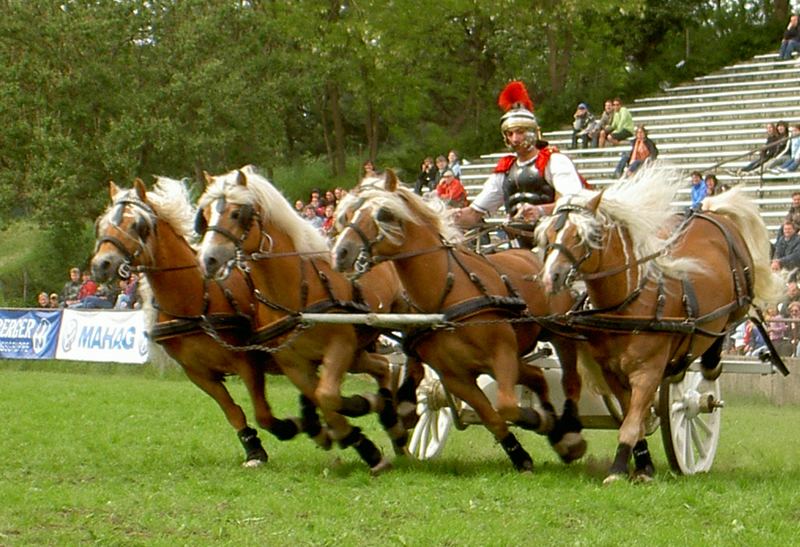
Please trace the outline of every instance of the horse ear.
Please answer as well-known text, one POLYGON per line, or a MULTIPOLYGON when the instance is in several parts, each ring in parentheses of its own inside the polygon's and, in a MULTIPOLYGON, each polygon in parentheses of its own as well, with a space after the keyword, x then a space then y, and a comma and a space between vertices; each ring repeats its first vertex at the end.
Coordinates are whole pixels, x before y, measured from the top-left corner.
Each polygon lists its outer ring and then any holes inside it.
POLYGON ((387 191, 392 192, 396 191, 399 183, 398 179, 395 173, 392 169, 386 169, 385 173, 385 177, 384 186, 387 191))
POLYGON ((210 186, 213 182, 213 178, 208 172, 204 170, 203 172, 203 176, 205 181, 206 186, 210 186))
POLYGON ((112 201, 116 195, 121 189, 111 180, 109 180, 109 194, 112 201))
POLYGON ((146 196, 146 189, 145 184, 142 179, 137 177, 134 182, 134 188, 138 197, 141 201, 145 202, 147 201, 146 196))
POLYGON ((587 203, 586 208, 592 212, 596 212, 602 199, 604 189, 602 189, 587 203))
POLYGON ((247 179, 243 171, 241 170, 237 170, 236 183, 238 185, 242 186, 246 186, 247 184, 247 179))

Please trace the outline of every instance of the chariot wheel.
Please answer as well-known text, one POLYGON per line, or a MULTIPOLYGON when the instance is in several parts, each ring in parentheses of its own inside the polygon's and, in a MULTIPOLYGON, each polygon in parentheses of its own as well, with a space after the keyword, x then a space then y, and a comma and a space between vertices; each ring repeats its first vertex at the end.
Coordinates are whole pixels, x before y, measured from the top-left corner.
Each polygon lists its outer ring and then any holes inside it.
POLYGON ((714 459, 719 440, 721 428, 721 408, 724 404, 720 397, 719 381, 705 380, 700 372, 687 371, 681 379, 667 378, 662 382, 659 393, 659 412, 662 437, 666 455, 672 469, 680 474, 689 475, 709 471, 714 459))
POLYGON ((453 411, 449 403, 447 394, 436 372, 427 365, 424 365, 425 375, 417 389, 417 411, 419 418, 413 431, 409 445, 409 451, 416 458, 422 460, 432 459, 441 454, 448 436, 454 424, 453 411))

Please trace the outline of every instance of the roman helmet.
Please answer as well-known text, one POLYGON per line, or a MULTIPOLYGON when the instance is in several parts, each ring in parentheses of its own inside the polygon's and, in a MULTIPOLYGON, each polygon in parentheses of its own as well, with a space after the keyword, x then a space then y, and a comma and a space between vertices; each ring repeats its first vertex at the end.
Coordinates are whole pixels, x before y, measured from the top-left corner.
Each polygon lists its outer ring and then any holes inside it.
POLYGON ((533 112, 533 104, 524 83, 520 81, 512 81, 503 89, 498 98, 498 104, 505 112, 501 118, 500 128, 506 146, 511 147, 506 137, 505 132, 511 129, 524 128, 528 130, 525 143, 529 148, 533 147, 540 138, 540 130, 535 116, 533 112))

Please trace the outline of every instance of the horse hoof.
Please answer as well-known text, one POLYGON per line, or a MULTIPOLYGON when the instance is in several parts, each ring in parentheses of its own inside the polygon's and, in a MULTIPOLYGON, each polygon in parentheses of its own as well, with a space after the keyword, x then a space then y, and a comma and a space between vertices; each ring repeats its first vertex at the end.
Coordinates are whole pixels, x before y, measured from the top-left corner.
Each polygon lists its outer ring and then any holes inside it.
POLYGON ((576 432, 567 432, 560 441, 553 446, 554 449, 564 463, 570 463, 584 456, 587 449, 587 443, 583 438, 581 434, 576 432))
POLYGON ((632 482, 643 484, 647 484, 653 481, 653 476, 643 472, 641 473, 635 473, 632 478, 632 482))
POLYGON ((715 368, 706 368, 702 366, 700 367, 703 378, 708 381, 714 381, 718 379, 721 374, 722 370, 722 364, 720 361, 715 368))
POLYGON ((627 475, 619 474, 612 474, 608 476, 603 480, 603 485, 609 485, 617 482, 623 480, 627 480, 627 475))
POLYGON ((314 442, 321 448, 326 451, 331 450, 333 442, 330 436, 330 432, 327 428, 323 428, 320 433, 313 438, 314 442))
POLYGON ((392 469, 392 463, 388 460, 382 457, 381 461, 370 469, 370 476, 377 476, 392 469))
POLYGON ((531 461, 524 461, 518 468, 517 466, 517 471, 520 473, 532 473, 533 471, 533 462, 531 461))
POLYGON ((255 459, 250 459, 242 463, 242 467, 247 468, 256 468, 266 463, 266 462, 260 459, 257 459, 253 458, 255 459))

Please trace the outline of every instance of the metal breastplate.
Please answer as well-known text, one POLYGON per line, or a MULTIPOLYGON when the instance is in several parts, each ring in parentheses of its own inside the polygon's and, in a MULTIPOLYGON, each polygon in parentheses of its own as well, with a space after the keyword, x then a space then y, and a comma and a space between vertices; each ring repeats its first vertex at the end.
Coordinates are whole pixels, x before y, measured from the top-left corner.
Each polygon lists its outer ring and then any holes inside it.
POLYGON ((505 207, 507 214, 514 216, 520 203, 527 203, 535 205, 551 203, 555 200, 555 190, 540 174, 533 162, 523 166, 514 163, 505 176, 503 184, 503 191, 505 207))

